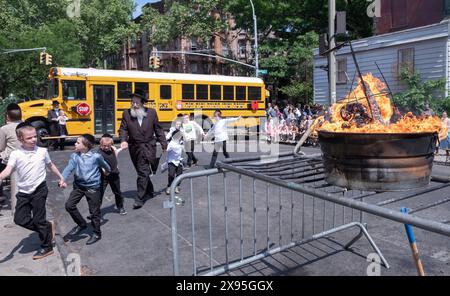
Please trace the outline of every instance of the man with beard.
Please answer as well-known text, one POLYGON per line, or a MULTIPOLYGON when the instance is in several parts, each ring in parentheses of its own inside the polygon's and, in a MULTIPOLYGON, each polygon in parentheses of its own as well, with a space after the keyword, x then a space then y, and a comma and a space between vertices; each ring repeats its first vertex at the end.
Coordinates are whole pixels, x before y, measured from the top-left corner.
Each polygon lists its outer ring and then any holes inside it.
POLYGON ((164 152, 167 148, 167 143, 164 132, 159 122, 156 110, 152 108, 144 108, 145 99, 140 94, 132 94, 131 108, 123 112, 121 124, 119 131, 119 135, 121 142, 121 148, 125 149, 129 148, 130 155, 134 166, 138 175, 137 182, 137 194, 133 208, 137 209, 143 206, 145 199, 153 197, 154 188, 149 176, 151 171, 151 164, 155 164, 156 160, 156 142, 159 141, 164 152))

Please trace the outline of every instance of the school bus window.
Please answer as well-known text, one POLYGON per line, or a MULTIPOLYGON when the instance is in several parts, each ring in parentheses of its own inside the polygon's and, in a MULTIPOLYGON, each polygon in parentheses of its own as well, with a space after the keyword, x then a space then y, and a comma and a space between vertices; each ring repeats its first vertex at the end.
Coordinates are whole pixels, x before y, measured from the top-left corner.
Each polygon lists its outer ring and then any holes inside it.
POLYGON ((86 81, 64 80, 62 81, 63 95, 63 99, 66 100, 86 100, 86 81))
POLYGON ((194 85, 192 84, 182 84, 182 99, 185 100, 194 100, 194 85))
POLYGON ((246 87, 244 86, 236 86, 236 100, 246 100, 246 87))
POLYGON ((210 85, 210 99, 213 100, 221 100, 221 86, 219 85, 210 85))
POLYGON ((132 82, 118 82, 118 98, 121 99, 130 99, 130 96, 132 92, 132 82))
POLYGON ((197 86, 196 84, 197 100, 208 100, 208 85, 198 84, 197 86))
POLYGON ((149 87, 148 83, 145 83, 135 82, 135 90, 134 92, 142 96, 146 99, 149 99, 149 87))
POLYGON ((58 97, 59 94, 58 79, 54 78, 49 81, 47 91, 47 98, 50 99, 58 97))
POLYGON ((261 87, 253 87, 249 86, 248 89, 248 100, 261 100, 261 87))
POLYGON ((160 88, 160 98, 163 99, 170 99, 172 98, 171 89, 171 85, 161 85, 160 88))
POLYGON ((226 100, 234 100, 234 86, 224 85, 223 88, 224 96, 223 94, 223 99, 226 100))

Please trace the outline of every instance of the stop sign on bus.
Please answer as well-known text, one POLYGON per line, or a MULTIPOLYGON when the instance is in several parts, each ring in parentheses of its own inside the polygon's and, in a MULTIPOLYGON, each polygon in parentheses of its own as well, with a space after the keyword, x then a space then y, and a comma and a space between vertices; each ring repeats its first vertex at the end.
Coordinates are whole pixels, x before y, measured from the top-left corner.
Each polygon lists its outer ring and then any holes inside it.
POLYGON ((85 103, 79 103, 76 107, 76 111, 79 115, 84 116, 88 115, 91 111, 91 108, 89 104, 85 103))

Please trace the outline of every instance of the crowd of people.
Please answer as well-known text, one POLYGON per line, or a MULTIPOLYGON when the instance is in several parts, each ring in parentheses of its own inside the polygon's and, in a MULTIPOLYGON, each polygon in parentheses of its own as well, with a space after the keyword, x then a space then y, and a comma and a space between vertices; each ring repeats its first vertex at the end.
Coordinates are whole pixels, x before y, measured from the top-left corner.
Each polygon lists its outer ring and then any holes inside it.
MULTIPOLYGON (((161 165, 161 173, 164 162, 168 170, 168 183, 166 193, 170 195, 170 187, 175 178, 182 173, 185 168, 197 165, 198 160, 195 156, 193 146, 198 137, 214 139, 214 148, 208 168, 214 168, 219 150, 228 158, 226 147, 228 139, 227 125, 241 117, 223 119, 220 109, 214 112, 213 125, 207 133, 187 115, 177 118, 167 136, 161 126, 155 109, 143 107, 147 100, 138 94, 131 94, 131 107, 123 112, 121 124, 119 130, 120 148, 115 148, 112 135, 105 134, 101 137, 99 148, 94 150, 96 140, 93 135, 85 134, 78 137, 75 146, 75 151, 71 154, 67 164, 61 173, 52 161, 46 148, 38 147, 36 129, 29 122, 22 122, 20 106, 11 103, 7 108, 6 125, 0 128, 0 184, 15 171, 17 176, 15 185, 17 189, 14 222, 18 225, 38 233, 42 245, 33 256, 34 260, 43 258, 52 254, 55 241, 55 223, 46 219, 46 203, 48 192, 46 180, 47 168, 58 177, 58 187, 65 188, 71 175, 73 174, 73 188, 65 204, 65 209, 75 223, 75 227, 64 236, 77 237, 88 227, 88 223, 76 206, 85 197, 88 205, 89 214, 86 218, 91 222, 93 233, 86 243, 88 245, 94 244, 101 239, 101 209, 104 193, 109 184, 115 196, 115 202, 118 214, 125 215, 124 200, 120 187, 120 176, 117 159, 121 151, 128 149, 132 163, 137 173, 137 189, 133 209, 141 208, 146 200, 154 196, 154 187, 150 178, 161 165), (159 165, 156 155, 156 142, 160 143, 164 154, 167 150, 167 160, 159 165), (188 157, 185 162, 184 151, 188 157)), ((67 118, 55 100, 52 110, 47 113, 53 135, 68 135, 65 126, 67 118)), ((55 148, 64 149, 64 142, 58 139, 50 144, 55 148)), ((176 186, 175 193, 179 193, 180 189, 176 186)))
MULTIPOLYGON (((323 114, 327 111, 324 106, 317 104, 311 106, 308 104, 298 104, 295 106, 292 104, 288 104, 282 109, 277 105, 269 103, 266 112, 266 121, 264 129, 268 142, 297 142, 303 134, 314 122, 317 117, 323 114)), ((316 142, 312 139, 310 139, 309 143, 315 146, 316 142)))

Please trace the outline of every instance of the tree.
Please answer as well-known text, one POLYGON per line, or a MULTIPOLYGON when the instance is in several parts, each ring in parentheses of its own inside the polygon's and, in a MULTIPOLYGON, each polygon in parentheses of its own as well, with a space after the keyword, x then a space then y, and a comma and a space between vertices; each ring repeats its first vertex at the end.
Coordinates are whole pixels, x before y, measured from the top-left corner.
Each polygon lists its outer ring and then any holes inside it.
POLYGON ((444 98, 445 87, 446 83, 445 79, 423 81, 418 73, 414 73, 407 70, 400 71, 400 80, 407 85, 407 90, 402 92, 396 93, 393 97, 393 104, 403 111, 411 111, 416 114, 420 114, 424 110, 425 104, 429 104, 434 111, 439 114, 445 111, 450 112, 450 103, 448 98, 444 98))
POLYGON ((132 20, 132 15, 135 5, 133 0, 92 0, 90 1, 82 1, 81 4, 80 18, 74 18, 73 21, 77 30, 78 40, 81 46, 83 54, 82 64, 90 67, 103 66, 103 59, 110 54, 118 52, 120 47, 127 38, 137 36, 138 31, 138 27, 132 20))
MULTIPOLYGON (((81 16, 72 18, 67 15, 66 10, 69 3, 67 0, 48 0, 44 1, 24 0, 0 0, 0 49, 34 48, 46 47, 48 52, 53 56, 53 64, 58 66, 77 67, 98 66, 103 65, 103 59, 111 53, 116 53, 125 40, 130 36, 136 35, 138 27, 132 20, 131 14, 134 9, 134 0, 99 0, 81 1, 81 16)), ((39 55, 38 51, 9 54, 4 54, 0 53, 0 97, 5 97, 12 93, 22 98, 41 97, 44 89, 49 67, 44 65, 40 65, 38 59, 39 55)))
MULTIPOLYGON (((328 0, 306 0, 302 1, 292 0, 254 0, 258 26, 258 33, 260 45, 260 63, 262 68, 268 69, 269 74, 266 78, 267 82, 272 83, 275 89, 274 99, 286 99, 306 103, 312 100, 313 90, 312 73, 313 69, 312 56, 312 49, 318 46, 317 33, 326 32, 328 27, 328 0)), ((373 22, 366 14, 367 2, 363 0, 337 0, 337 10, 347 10, 347 27, 353 38, 360 38, 372 36, 373 22)), ((229 0, 227 7, 228 11, 233 15, 236 21, 236 27, 242 28, 250 32, 253 30, 252 11, 248 0, 229 0)))
POLYGON ((186 39, 196 38, 204 43, 208 42, 215 33, 220 32, 226 29, 226 21, 220 16, 225 14, 223 0, 194 0, 190 1, 166 1, 165 6, 165 10, 162 14, 157 10, 149 6, 144 8, 141 23, 141 30, 150 32, 148 40, 151 45, 167 45, 171 41, 180 38, 188 38, 186 39))

